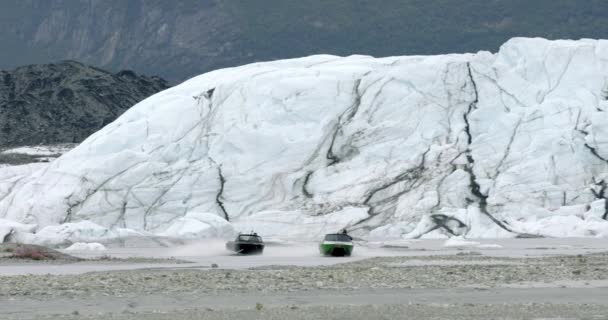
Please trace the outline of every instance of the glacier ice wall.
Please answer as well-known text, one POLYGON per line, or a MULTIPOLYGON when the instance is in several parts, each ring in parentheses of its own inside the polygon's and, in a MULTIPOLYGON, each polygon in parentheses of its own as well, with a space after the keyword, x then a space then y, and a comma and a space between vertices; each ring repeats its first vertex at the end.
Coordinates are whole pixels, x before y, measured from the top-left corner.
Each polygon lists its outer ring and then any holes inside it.
POLYGON ((0 219, 34 226, 38 230, 86 224, 98 225, 110 235, 128 232, 197 237, 251 228, 270 235, 312 237, 347 226, 356 236, 372 239, 390 239, 463 234, 472 237, 550 236, 608 236, 607 207, 608 187, 608 40, 551 41, 516 37, 502 46, 498 53, 463 54, 377 58, 365 56, 338 57, 325 55, 255 64, 207 73, 148 98, 47 167, 0 183, 0 219))

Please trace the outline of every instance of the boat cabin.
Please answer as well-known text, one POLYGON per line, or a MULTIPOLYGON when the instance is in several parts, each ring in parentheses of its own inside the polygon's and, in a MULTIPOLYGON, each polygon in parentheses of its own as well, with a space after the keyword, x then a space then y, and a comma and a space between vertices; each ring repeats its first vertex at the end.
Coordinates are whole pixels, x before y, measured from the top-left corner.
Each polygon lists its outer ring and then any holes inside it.
POLYGON ((325 235, 324 241, 341 242, 352 242, 352 237, 347 234, 341 233, 339 234, 329 234, 325 235))
POLYGON ((261 237, 255 233, 251 234, 239 234, 236 240, 236 241, 241 242, 251 242, 262 243, 263 241, 261 237))

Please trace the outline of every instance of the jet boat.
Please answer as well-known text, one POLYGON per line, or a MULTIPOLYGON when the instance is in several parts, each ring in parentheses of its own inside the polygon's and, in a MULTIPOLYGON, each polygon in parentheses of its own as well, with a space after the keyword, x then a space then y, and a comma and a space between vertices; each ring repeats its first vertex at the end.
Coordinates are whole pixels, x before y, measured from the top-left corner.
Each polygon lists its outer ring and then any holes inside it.
POLYGON ((352 237, 347 234, 345 230, 344 232, 333 234, 327 234, 319 245, 319 250, 322 255, 329 256, 350 256, 352 253, 354 245, 353 244, 352 237))
POLYGON ((234 252, 238 254, 250 255, 251 254, 262 254, 264 249, 265 245, 261 237, 257 233, 254 232, 247 234, 240 233, 234 241, 230 241, 226 243, 226 249, 234 252))

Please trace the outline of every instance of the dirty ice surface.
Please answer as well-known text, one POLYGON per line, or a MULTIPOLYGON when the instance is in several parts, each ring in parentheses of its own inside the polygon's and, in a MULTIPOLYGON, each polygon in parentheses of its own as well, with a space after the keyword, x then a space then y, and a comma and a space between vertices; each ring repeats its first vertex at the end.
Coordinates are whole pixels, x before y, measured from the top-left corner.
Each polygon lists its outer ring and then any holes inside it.
POLYGON ((142 101, 76 147, 44 167, 21 166, 0 169, 0 239, 56 245, 77 242, 105 242, 132 236, 198 239, 231 236, 237 231, 256 231, 265 236, 315 239, 320 235, 346 227, 359 239, 378 241, 459 236, 470 238, 510 238, 518 236, 575 237, 607 237, 608 229, 608 41, 583 39, 575 41, 515 38, 503 44, 498 52, 376 58, 367 56, 342 57, 323 55, 253 64, 208 72, 142 101))

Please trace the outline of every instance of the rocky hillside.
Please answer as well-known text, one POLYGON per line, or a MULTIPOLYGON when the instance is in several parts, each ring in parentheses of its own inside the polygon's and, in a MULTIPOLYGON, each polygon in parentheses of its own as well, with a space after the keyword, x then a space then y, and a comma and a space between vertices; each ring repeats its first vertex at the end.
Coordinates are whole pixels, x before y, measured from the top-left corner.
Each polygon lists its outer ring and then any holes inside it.
POLYGON ((74 143, 80 142, 93 133, 114 120, 130 107, 143 99, 168 87, 165 81, 157 77, 147 77, 138 75, 130 71, 122 71, 114 74, 71 61, 54 64, 24 66, 11 71, 0 71, 0 147, 20 146, 27 145, 74 143))
POLYGON ((324 234, 346 227, 357 237, 380 240, 461 235, 471 237, 608 236, 608 116, 608 40, 550 41, 543 39, 516 38, 505 43, 497 53, 462 54, 376 58, 364 56, 339 57, 323 55, 242 66, 207 73, 144 100, 66 154, 37 171, 32 167, 0 170, 0 212, 0 224, 22 241, 86 241, 134 235, 152 235, 183 238, 218 237, 234 230, 255 230, 268 237, 291 237, 317 239, 324 234))
POLYGON ((458 1, 432 0, 376 1, 362 0, 311 0, 301 1, 267 0, 262 3, 248 0, 181 0, 175 1, 153 0, 69 0, 2 0, 0 4, 0 69, 35 63, 46 63, 59 60, 72 59, 115 71, 126 68, 147 74, 156 74, 175 82, 206 71, 258 61, 265 61, 323 53, 340 55, 363 54, 382 56, 487 51, 495 52, 502 43, 515 36, 576 39, 583 38, 608 38, 608 6, 604 0, 573 1, 569 0, 480 0, 458 1))

